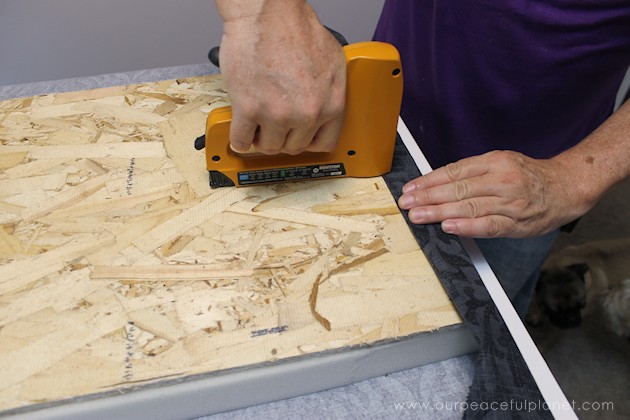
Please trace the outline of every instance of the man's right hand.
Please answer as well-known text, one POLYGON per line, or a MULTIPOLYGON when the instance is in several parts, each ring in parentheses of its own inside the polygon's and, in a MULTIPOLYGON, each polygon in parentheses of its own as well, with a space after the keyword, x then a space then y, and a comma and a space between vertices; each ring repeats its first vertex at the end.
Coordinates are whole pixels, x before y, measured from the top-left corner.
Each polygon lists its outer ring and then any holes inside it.
POLYGON ((287 153, 296 154, 306 151, 332 151, 336 145, 342 128, 345 103, 346 75, 346 63, 344 53, 338 42, 320 22, 308 2, 299 0, 215 0, 224 24, 224 31, 220 52, 221 72, 229 94, 233 113, 230 134, 231 146, 238 151, 246 151, 253 144, 258 151, 267 154, 287 153))

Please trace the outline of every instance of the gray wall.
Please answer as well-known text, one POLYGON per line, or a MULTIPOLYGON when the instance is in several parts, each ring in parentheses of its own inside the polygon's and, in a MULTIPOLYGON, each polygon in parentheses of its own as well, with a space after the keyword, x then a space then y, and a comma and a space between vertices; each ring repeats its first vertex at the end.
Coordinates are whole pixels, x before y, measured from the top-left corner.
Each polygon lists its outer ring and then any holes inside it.
MULTIPOLYGON (((221 34, 221 22, 214 7, 214 0, 0 0, 0 85, 5 85, 127 71, 207 62, 206 54, 211 47, 219 43, 221 34)), ((312 4, 323 23, 341 32, 352 42, 370 40, 384 0, 311 0, 312 4)))

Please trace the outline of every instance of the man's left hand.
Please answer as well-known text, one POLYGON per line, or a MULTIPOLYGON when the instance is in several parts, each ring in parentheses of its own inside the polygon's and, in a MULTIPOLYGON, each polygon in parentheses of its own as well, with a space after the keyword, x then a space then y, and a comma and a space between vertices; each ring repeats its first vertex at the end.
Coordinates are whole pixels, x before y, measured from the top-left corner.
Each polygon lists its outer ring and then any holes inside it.
POLYGON ((552 160, 537 160, 516 152, 504 151, 495 151, 464 159, 435 170, 406 184, 398 203, 401 208, 408 211, 411 223, 424 224, 441 222, 441 227, 445 232, 469 237, 526 237, 544 234, 576 218, 581 215, 579 191, 570 178, 570 172, 559 162, 552 160))

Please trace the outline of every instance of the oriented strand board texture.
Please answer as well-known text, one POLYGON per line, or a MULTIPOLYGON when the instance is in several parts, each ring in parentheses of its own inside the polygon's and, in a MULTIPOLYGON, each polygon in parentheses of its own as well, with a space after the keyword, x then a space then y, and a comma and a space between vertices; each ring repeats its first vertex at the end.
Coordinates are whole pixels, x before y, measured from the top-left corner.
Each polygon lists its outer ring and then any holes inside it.
POLYGON ((341 179, 244 188, 209 189, 203 153, 193 149, 194 138, 203 133, 207 112, 226 101, 220 78, 215 76, 0 101, 0 406, 2 410, 193 374, 274 361, 300 355, 379 342, 462 322, 411 234, 382 179, 341 179))

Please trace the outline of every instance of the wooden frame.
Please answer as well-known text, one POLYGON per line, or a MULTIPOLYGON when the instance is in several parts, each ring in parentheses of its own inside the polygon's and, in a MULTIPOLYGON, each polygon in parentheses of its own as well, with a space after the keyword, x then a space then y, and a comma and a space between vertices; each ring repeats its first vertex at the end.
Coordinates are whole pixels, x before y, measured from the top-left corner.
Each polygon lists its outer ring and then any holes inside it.
POLYGON ((405 223, 382 178, 327 180, 254 187, 209 190, 204 153, 193 149, 193 140, 204 131, 205 117, 212 108, 227 104, 219 76, 212 76, 0 101, 0 372, 0 411, 198 374, 267 363, 334 350, 368 346, 460 324, 460 318, 405 223))

